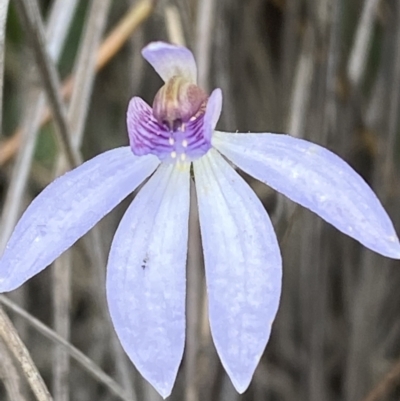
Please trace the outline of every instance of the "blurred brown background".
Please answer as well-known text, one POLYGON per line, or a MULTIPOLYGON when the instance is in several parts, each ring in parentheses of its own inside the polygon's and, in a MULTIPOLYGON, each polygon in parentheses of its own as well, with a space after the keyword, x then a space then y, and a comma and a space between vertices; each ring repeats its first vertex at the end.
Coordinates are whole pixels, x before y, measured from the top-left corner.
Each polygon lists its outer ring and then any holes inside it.
MULTIPOLYGON (((396 0, 117 0, 56 0, 52 1, 0 0, 0 30, 5 32, 5 39, 0 38, 0 52, 4 59, 3 117, 0 144, 0 254, 20 213, 40 190, 67 167, 54 123, 39 124, 47 101, 42 88, 43 67, 37 68, 32 32, 23 18, 25 7, 37 24, 47 25, 47 49, 62 81, 74 73, 75 85, 66 103, 68 131, 75 149, 80 149, 84 160, 110 148, 127 144, 125 113, 129 99, 136 94, 151 103, 161 81, 140 55, 141 48, 151 40, 184 41, 196 53, 201 85, 209 90, 220 86, 224 95, 223 113, 217 129, 231 131, 285 132, 323 144, 346 159, 374 188, 400 233, 399 115, 400 111, 400 2, 396 0), (103 41, 118 27, 117 42, 103 41), (99 45, 108 59, 99 67, 99 45)), ((271 338, 248 392, 238 396, 220 365, 211 339, 205 313, 203 266, 200 259, 191 264, 188 274, 188 321, 186 353, 170 400, 255 401, 394 401, 400 399, 400 263, 375 254, 323 222, 320 218, 284 199, 260 183, 249 180, 271 215, 280 242, 284 261, 284 278, 282 300, 271 338)), ((112 330, 105 302, 104 280, 105 262, 113 232, 130 200, 126 201, 100 223, 96 231, 76 244, 62 259, 7 297, 52 328, 95 362, 116 383, 94 377, 96 368, 84 366, 81 354, 70 359, 71 351, 41 333, 31 318, 5 307, 56 401, 160 400, 159 396, 146 384, 122 352, 112 330)), ((34 399, 20 368, 6 346, 0 342, 0 400, 23 401, 34 399)))

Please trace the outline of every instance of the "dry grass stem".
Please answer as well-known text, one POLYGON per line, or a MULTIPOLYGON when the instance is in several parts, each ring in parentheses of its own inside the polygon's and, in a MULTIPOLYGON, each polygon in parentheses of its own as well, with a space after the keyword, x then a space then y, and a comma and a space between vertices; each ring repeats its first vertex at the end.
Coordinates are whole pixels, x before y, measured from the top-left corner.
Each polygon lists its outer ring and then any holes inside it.
POLYGON ((50 105, 57 129, 58 134, 69 164, 74 167, 81 164, 82 160, 80 156, 73 146, 71 142, 65 106, 62 99, 60 90, 61 86, 57 70, 46 49, 46 43, 44 29, 36 0, 29 1, 25 0, 16 0, 19 4, 21 19, 28 32, 28 36, 32 42, 38 71, 40 76, 50 105))
POLYGON ((179 45, 185 45, 186 42, 184 36, 182 24, 180 15, 177 7, 173 5, 169 5, 165 7, 165 19, 168 36, 170 42, 179 45))
POLYGON ((349 59, 347 72, 350 82, 356 87, 358 86, 363 76, 369 51, 369 47, 371 44, 371 40, 374 20, 376 16, 379 0, 366 0, 364 3, 363 9, 357 29, 354 42, 349 59))
POLYGON ((0 308, 0 336, 20 364, 23 372, 30 386, 38 401, 52 401, 52 398, 45 384, 30 355, 11 322, 1 307, 0 308))
POLYGON ((3 110, 2 112, 3 99, 4 77, 4 66, 5 44, 5 39, 6 23, 8 12, 9 0, 5 0, 0 3, 0 139, 2 135, 2 118, 3 110))

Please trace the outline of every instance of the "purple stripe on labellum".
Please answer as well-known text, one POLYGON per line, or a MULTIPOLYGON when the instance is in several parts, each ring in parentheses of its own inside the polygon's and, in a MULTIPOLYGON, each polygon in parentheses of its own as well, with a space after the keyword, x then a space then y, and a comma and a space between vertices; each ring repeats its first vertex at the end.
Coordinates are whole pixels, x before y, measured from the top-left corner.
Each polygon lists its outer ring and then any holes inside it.
POLYGON ((130 102, 127 114, 127 123, 131 149, 134 154, 139 156, 149 154, 156 155, 162 162, 191 162, 206 154, 211 147, 211 137, 221 111, 222 95, 219 89, 214 90, 209 97, 203 90, 185 76, 176 75, 169 78, 156 94, 152 108, 140 98, 134 97, 130 102))
POLYGON ((156 156, 161 160, 165 162, 186 161, 192 161, 204 155, 211 147, 211 143, 209 135, 204 134, 209 131, 204 126, 204 121, 205 111, 202 110, 185 122, 174 124, 171 127, 167 124, 160 124, 154 116, 152 108, 140 98, 134 96, 129 104, 127 115, 127 123, 131 149, 134 154, 139 156, 147 154, 152 154, 156 156))

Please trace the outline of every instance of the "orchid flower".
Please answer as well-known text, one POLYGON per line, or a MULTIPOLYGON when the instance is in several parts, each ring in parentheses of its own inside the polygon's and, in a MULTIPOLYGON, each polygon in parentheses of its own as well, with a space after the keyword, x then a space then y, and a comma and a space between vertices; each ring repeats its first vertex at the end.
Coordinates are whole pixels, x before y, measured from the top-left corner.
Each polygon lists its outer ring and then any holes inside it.
POLYGON ((281 291, 282 262, 278 243, 270 219, 258 198, 230 163, 317 214, 338 229, 372 250, 390 258, 400 259, 400 245, 391 221, 374 193, 359 175, 343 160, 328 150, 308 141, 281 134, 228 133, 215 131, 222 104, 221 89, 215 89, 209 96, 196 85, 196 65, 192 53, 186 48, 155 41, 144 48, 142 54, 164 81, 151 107, 136 96, 129 103, 127 119, 130 147, 121 147, 102 153, 52 182, 30 205, 16 226, 0 262, 0 292, 12 291, 50 264, 142 183, 147 180, 121 220, 112 243, 107 266, 107 297, 113 324, 123 347, 141 374, 166 398, 171 392, 183 354, 185 338, 185 274, 188 244, 189 196, 190 177, 193 173, 196 187, 206 274, 211 332, 220 359, 238 393, 246 390, 270 336, 272 324, 277 313, 281 291))

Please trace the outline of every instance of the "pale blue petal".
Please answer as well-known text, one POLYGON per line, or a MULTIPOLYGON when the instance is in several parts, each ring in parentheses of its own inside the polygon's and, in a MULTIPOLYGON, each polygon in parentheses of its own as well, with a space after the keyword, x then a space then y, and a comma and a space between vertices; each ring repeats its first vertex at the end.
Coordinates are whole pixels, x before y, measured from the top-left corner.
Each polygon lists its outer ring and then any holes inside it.
POLYGON ((109 258, 107 273, 107 296, 113 324, 124 349, 141 374, 149 381, 164 398, 169 395, 174 384, 183 353, 185 336, 185 274, 188 243, 189 189, 189 164, 182 165, 162 164, 154 175, 138 194, 122 219, 114 238, 109 258))
POLYGON ((285 195, 289 198, 316 213, 344 233, 352 237, 367 247, 382 255, 394 258, 400 258, 400 244, 390 219, 375 194, 365 182, 348 164, 335 154, 324 148, 313 143, 286 135, 272 134, 236 134, 216 132, 213 138, 213 145, 242 170, 270 186, 285 195))
POLYGON ((182 76, 191 82, 196 83, 197 77, 197 67, 192 52, 188 49, 186 47, 174 45, 163 42, 152 42, 142 49, 142 56, 148 61, 164 81, 167 81, 174 76, 182 76))
POLYGON ((272 324, 278 308, 281 291, 281 271, 282 263, 278 243, 270 220, 260 201, 244 181, 215 150, 211 150, 207 155, 194 163, 196 187, 198 198, 201 231, 204 253, 209 304, 209 313, 212 336, 221 361, 238 392, 243 393, 248 386, 269 338, 272 324))
POLYGON ((16 288, 49 265, 63 252, 73 244, 128 195, 147 177, 154 171, 159 162, 155 156, 148 156, 140 158, 133 155, 129 147, 122 147, 103 153, 57 179, 45 188, 31 203, 17 224, 0 261, 0 292, 10 291, 16 288))

